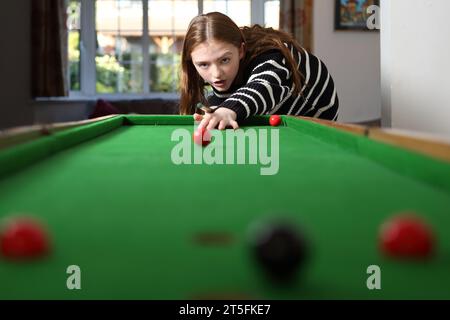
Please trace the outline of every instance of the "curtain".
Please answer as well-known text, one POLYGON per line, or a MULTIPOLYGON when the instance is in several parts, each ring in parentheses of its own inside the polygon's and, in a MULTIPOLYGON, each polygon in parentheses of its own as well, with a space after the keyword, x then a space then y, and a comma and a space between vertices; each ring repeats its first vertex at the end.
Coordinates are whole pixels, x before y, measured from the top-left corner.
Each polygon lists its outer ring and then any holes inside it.
POLYGON ((32 60, 32 93, 33 97, 68 96, 67 63, 68 65, 67 49, 66 0, 32 0, 31 22, 32 60))
POLYGON ((292 34, 302 47, 311 52, 312 52, 313 48, 312 46, 313 42, 313 0, 280 0, 280 29, 288 32, 292 34))

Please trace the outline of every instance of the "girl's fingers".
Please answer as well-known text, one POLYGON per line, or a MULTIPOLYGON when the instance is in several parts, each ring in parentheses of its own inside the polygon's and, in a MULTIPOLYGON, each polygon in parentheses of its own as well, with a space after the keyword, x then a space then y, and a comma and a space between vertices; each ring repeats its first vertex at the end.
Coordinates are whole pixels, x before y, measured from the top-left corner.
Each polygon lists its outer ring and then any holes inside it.
POLYGON ((223 120, 221 120, 218 127, 219 130, 225 130, 227 126, 227 121, 223 120))
POLYGON ((219 130, 223 130, 230 126, 235 130, 239 128, 239 126, 237 122, 229 117, 222 115, 219 113, 207 113, 204 115, 202 115, 195 113, 193 118, 197 121, 201 121, 200 122, 197 129, 201 129, 212 130, 216 128, 216 126, 219 130))
POLYGON ((232 121, 231 119, 230 124, 234 130, 239 129, 239 126, 237 122, 233 120, 232 121))
POLYGON ((207 127, 207 130, 212 130, 216 127, 219 122, 220 121, 216 118, 218 117, 212 117, 207 127))
POLYGON ((200 123, 198 127, 198 129, 202 129, 206 127, 208 125, 211 118, 212 117, 208 114, 207 114, 203 116, 203 118, 200 123))

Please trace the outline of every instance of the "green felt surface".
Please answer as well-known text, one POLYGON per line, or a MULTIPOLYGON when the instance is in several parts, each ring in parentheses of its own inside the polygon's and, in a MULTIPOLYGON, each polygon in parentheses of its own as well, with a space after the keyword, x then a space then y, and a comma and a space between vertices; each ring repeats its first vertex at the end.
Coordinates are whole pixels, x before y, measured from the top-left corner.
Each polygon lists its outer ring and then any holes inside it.
MULTIPOLYGON (((26 214, 38 218, 49 227, 53 249, 48 257, 32 262, 0 260, 0 299, 28 298, 95 299, 184 299, 222 295, 244 295, 256 298, 293 299, 350 298, 375 299, 406 298, 450 298, 450 211, 449 164, 303 120, 285 118, 280 130, 279 174, 268 176, 260 175, 261 164, 225 165, 174 165, 170 155, 177 142, 170 139, 176 129, 194 130, 191 118, 174 116, 121 116, 106 121, 60 132, 1 152, 0 218, 26 214), (285 218, 301 226, 310 240, 313 254, 302 275, 288 287, 274 287, 253 262, 248 245, 248 230, 253 223, 273 218, 285 218), (380 225, 386 218, 405 211, 415 211, 432 226, 438 240, 435 258, 425 262, 405 262, 385 258, 379 253, 377 238, 380 225), (207 232, 228 233, 232 238, 229 244, 200 244, 194 241, 197 234, 207 232), (366 288, 367 267, 371 265, 380 265, 382 289, 371 291, 366 288), (66 267, 77 264, 81 269, 81 290, 68 290, 66 267)), ((243 130, 275 130, 263 125, 265 118, 257 118, 243 130)), ((218 147, 226 154, 232 147, 226 144, 218 147)))

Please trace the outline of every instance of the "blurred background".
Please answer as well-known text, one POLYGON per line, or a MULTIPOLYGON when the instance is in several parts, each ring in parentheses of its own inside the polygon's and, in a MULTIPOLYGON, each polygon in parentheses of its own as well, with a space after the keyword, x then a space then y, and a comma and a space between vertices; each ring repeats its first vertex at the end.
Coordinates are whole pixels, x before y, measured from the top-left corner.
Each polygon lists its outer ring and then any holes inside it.
POLYGON ((450 2, 443 0, 400 0, 396 1, 350 0, 42 0, 38 1, 19 0, 5 2, 2 6, 0 23, 4 33, 0 54, 0 129, 33 124, 82 120, 91 117, 99 102, 107 103, 120 113, 156 113, 177 114, 180 53, 184 34, 191 19, 199 13, 219 11, 228 15, 240 26, 256 24, 292 32, 302 45, 324 61, 334 78, 340 98, 340 122, 407 129, 450 136, 450 82, 445 71, 450 71, 450 63, 446 58, 450 52, 446 39, 450 34, 450 28, 446 23, 445 13, 450 11, 450 2))

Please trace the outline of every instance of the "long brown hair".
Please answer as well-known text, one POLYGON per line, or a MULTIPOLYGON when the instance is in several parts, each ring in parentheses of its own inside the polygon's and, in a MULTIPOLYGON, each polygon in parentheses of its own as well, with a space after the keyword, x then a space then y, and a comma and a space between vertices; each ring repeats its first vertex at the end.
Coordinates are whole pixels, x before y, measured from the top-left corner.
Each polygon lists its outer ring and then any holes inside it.
POLYGON ((283 43, 292 44, 297 50, 301 52, 302 48, 290 34, 270 28, 265 28, 258 25, 240 28, 227 16, 217 11, 197 16, 191 21, 186 34, 183 45, 181 61, 181 81, 180 114, 193 114, 197 103, 208 105, 205 95, 205 87, 207 85, 197 72, 192 62, 191 54, 196 46, 210 39, 226 42, 240 48, 243 42, 245 45, 245 56, 239 65, 240 72, 246 67, 251 60, 260 54, 273 49, 281 50, 282 54, 286 58, 286 62, 292 72, 293 81, 295 85, 294 92, 298 94, 303 84, 303 77, 297 67, 297 65, 289 50, 283 43))

